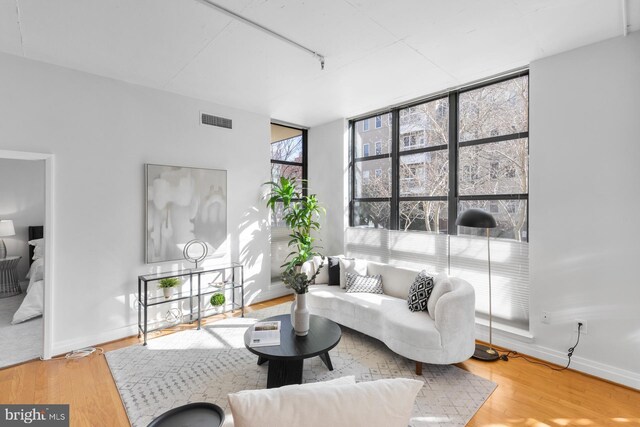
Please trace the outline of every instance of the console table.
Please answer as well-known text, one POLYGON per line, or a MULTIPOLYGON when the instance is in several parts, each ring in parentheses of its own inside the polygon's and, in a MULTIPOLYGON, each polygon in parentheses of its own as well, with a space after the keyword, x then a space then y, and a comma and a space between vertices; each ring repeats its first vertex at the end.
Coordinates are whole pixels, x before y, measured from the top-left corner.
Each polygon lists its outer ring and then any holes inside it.
POLYGON ((21 258, 20 256, 13 256, 0 259, 0 298, 5 298, 21 294, 17 270, 17 266, 21 258))
POLYGON ((143 345, 147 345, 148 323, 148 308, 159 305, 188 299, 190 308, 189 318, 190 322, 194 322, 194 298, 197 298, 197 329, 201 329, 202 307, 202 298, 217 293, 226 294, 225 290, 231 292, 231 310, 240 309, 244 318, 244 274, 243 265, 235 262, 228 265, 217 267, 179 270, 138 276, 138 337, 144 336, 143 345), (176 294, 169 298, 162 296, 150 296, 148 286, 149 282, 157 282, 166 278, 189 278, 189 291, 176 294), (201 284, 204 276, 213 276, 212 282, 205 287, 201 284), (240 294, 236 299, 236 292, 240 294))

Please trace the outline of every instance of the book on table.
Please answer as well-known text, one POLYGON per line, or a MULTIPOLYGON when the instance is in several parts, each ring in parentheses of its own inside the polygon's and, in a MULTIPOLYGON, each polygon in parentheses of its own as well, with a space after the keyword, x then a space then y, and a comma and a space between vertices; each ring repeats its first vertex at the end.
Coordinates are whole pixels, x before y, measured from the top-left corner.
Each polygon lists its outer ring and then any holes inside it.
POLYGON ((269 321, 267 322, 259 322, 255 324, 253 332, 252 331, 250 346, 252 347, 275 346, 280 345, 280 337, 281 321, 269 321))

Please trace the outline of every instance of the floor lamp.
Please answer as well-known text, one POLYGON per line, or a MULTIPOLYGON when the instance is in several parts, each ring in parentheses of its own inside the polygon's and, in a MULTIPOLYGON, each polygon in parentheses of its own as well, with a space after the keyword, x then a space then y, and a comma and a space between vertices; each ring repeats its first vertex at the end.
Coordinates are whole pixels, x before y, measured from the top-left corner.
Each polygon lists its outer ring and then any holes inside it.
POLYGON ((491 271, 490 250, 489 229, 497 226, 495 218, 489 213, 480 209, 471 208, 464 211, 456 220, 456 225, 475 228, 482 228, 486 229, 488 256, 489 309, 489 347, 477 343, 473 358, 485 361, 494 361, 498 360, 499 356, 498 352, 492 348, 492 312, 491 289, 491 271))

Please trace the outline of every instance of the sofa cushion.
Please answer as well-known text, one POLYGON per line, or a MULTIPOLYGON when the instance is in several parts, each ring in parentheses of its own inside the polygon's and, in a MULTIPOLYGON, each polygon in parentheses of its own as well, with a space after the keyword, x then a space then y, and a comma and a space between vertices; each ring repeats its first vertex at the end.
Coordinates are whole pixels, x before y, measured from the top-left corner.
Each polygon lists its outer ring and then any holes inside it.
POLYGON ((409 294, 407 300, 409 309, 414 312, 419 311, 427 311, 427 303, 433 289, 434 284, 433 277, 427 274, 426 270, 423 270, 417 274, 409 290, 409 294))
POLYGON ((447 273, 443 272, 436 276, 434 280, 434 285, 433 290, 429 299, 427 305, 429 316, 433 319, 435 319, 435 311, 436 305, 439 299, 445 294, 453 290, 453 285, 447 273))
MULTIPOLYGON (((330 314, 330 319, 340 324, 356 329, 377 339, 382 339, 383 318, 382 314, 388 305, 398 301, 398 299, 382 294, 356 293, 348 293, 342 288, 324 285, 311 285, 309 289, 309 295, 307 303, 311 312, 323 315, 330 314)), ((407 312, 406 301, 401 300, 407 312)))
POLYGON ((383 284, 381 275, 371 276, 365 276, 354 274, 347 272, 346 275, 346 293, 362 293, 383 294, 383 284))
POLYGON ((406 301, 410 286, 411 286, 418 272, 418 270, 409 269, 376 262, 368 262, 366 275, 381 275, 383 279, 383 289, 385 294, 401 299, 406 301))
POLYGON ((329 279, 327 283, 330 285, 341 285, 341 280, 340 257, 328 257, 328 275, 329 279))
POLYGON ((346 273, 349 273, 361 275, 367 275, 367 266, 368 262, 366 260, 358 259, 352 259, 342 258, 339 260, 340 266, 340 287, 344 289, 346 288, 346 273))
POLYGON ((329 282, 328 267, 328 258, 319 256, 314 256, 312 261, 314 266, 314 268, 317 273, 314 283, 326 284, 329 282))
MULTIPOLYGON (((290 394, 295 394, 295 390, 302 388, 312 391, 316 388, 325 387, 333 387, 341 385, 355 384, 355 376, 347 376, 322 382, 310 383, 299 385, 289 385, 274 389, 246 390, 234 393, 228 395, 228 399, 234 419, 234 427, 248 426, 258 422, 261 418, 262 412, 266 409, 262 406, 268 405, 281 404, 278 400, 290 394)), ((274 408, 266 408, 270 410, 274 408)))
POLYGON ((253 390, 229 395, 229 400, 236 427, 270 427, 293 426, 318 427, 323 426, 342 427, 363 426, 406 427, 409 423, 416 395, 425 382, 403 378, 396 378, 351 384, 318 386, 309 384, 299 385, 263 390, 253 390))

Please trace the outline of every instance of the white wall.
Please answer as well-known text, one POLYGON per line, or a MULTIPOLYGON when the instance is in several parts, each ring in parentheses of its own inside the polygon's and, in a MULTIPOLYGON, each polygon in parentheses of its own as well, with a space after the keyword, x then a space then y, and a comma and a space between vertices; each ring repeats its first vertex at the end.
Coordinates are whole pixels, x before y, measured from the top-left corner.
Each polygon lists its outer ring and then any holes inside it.
MULTIPOLYGON (((567 362, 567 349, 575 343, 574 320, 587 320, 588 334, 582 336, 573 358, 572 368, 640 389, 640 274, 636 268, 640 254, 640 229, 638 225, 640 170, 640 31, 625 38, 618 38, 539 60, 531 64, 530 83, 530 330, 533 337, 526 334, 494 331, 494 343, 562 365, 567 362), (541 323, 542 311, 549 311, 552 317, 550 325, 541 323)), ((346 161, 340 163, 335 154, 344 140, 344 127, 335 122, 311 129, 309 167, 311 185, 331 212, 324 234, 337 243, 348 222, 344 212, 349 191, 333 191, 340 187, 335 174, 342 173, 342 182, 347 183, 346 161)), ((488 340, 487 326, 477 325, 477 338, 488 340)), ((331 252, 342 252, 344 248, 331 247, 331 252)))
POLYGON ((18 266, 18 272, 20 280, 24 280, 29 268, 28 226, 44 225, 45 213, 44 161, 33 161, 0 159, 0 219, 8 219, 13 220, 16 236, 0 238, 4 240, 8 256, 22 256, 18 266))
POLYGON ((327 255, 343 254, 345 229, 348 224, 348 193, 346 177, 348 168, 348 124, 343 118, 330 123, 310 129, 308 135, 308 169, 309 191, 317 195, 321 204, 326 210, 326 216, 321 219, 321 230, 319 234, 323 248, 320 252, 327 255))
POLYGON ((640 255, 640 229, 638 225, 640 169, 640 31, 621 37, 540 60, 531 64, 530 101, 530 214, 531 328, 537 346, 563 356, 574 340, 573 323, 579 318, 587 321, 588 335, 583 336, 575 353, 578 364, 586 371, 640 388, 640 275, 637 268, 640 255), (541 324, 542 311, 550 311, 551 324, 541 324))
POLYGON ((144 265, 144 163, 154 163, 228 170, 228 259, 239 259, 245 266, 247 300, 251 302, 276 297, 281 290, 269 290, 269 240, 266 231, 268 215, 261 197, 261 184, 270 177, 269 118, 201 101, 2 54, 0 60, 0 149, 55 154, 54 182, 55 196, 54 228, 56 261, 54 279, 53 341, 55 353, 134 334, 137 315, 133 307, 139 274, 179 267, 181 263, 144 265), (233 122, 233 130, 198 125, 200 111, 231 118, 233 122))

